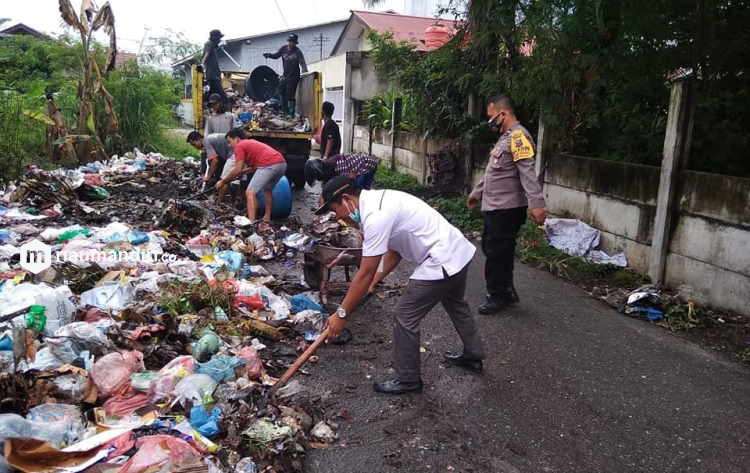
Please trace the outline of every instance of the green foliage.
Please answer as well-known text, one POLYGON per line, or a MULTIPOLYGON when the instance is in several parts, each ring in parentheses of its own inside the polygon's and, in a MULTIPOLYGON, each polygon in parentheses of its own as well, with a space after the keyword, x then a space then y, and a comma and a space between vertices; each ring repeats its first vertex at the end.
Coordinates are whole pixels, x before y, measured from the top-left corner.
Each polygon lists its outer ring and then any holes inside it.
POLYGON ((750 39, 750 10, 745 2, 730 0, 686 3, 674 0, 659 2, 638 1, 523 0, 452 0, 449 7, 465 26, 445 47, 420 55, 387 35, 370 35, 376 66, 404 95, 412 96, 419 112, 418 129, 437 136, 462 139, 467 129, 476 129, 478 121, 467 117, 468 96, 475 93, 479 108, 486 99, 502 92, 513 97, 520 120, 532 128, 542 110, 555 150, 613 160, 660 165, 669 100, 668 78, 678 71, 692 71, 697 79, 697 108, 689 168, 750 177, 750 162, 744 157, 750 141, 750 109, 746 105, 750 88, 750 54, 745 46, 750 39))
POLYGON ((10 91, 1 91, 0 96, 0 160, 4 163, 0 168, 0 182, 5 181, 21 172, 24 165, 30 162, 36 157, 45 153, 45 128, 35 124, 32 119, 24 115, 23 111, 31 108, 37 105, 33 98, 10 91))
POLYGON ((167 126, 173 126, 175 122, 174 107, 179 104, 181 84, 169 74, 149 67, 143 67, 131 62, 125 65, 120 69, 112 72, 104 83, 114 98, 115 110, 118 116, 121 139, 121 144, 125 149, 135 147, 145 150, 156 149, 157 144, 162 142, 163 128, 167 126))
POLYGON ((461 197, 436 197, 428 200, 428 203, 442 214, 449 222, 458 228, 463 232, 468 233, 481 231, 483 227, 483 219, 480 213, 475 211, 470 211, 466 206, 465 198, 461 197))
POLYGON ((186 137, 178 133, 174 133, 175 130, 165 129, 156 140, 153 145, 153 150, 166 156, 180 159, 188 156, 199 157, 200 155, 199 151, 186 142, 186 137))
POLYGON ((144 47, 139 59, 143 64, 155 66, 158 65, 171 65, 189 56, 193 56, 198 59, 201 52, 201 46, 190 41, 183 32, 177 32, 170 28, 166 28, 166 35, 158 37, 149 37, 144 47))
POLYGON ((70 82, 72 73, 81 67, 80 47, 69 39, 64 37, 57 41, 44 41, 24 34, 2 39, 0 43, 0 88, 12 89, 23 94, 32 92, 36 93, 55 92, 70 82), (39 91, 39 84, 45 86, 39 91))
POLYGON ((398 190, 415 194, 422 192, 426 189, 423 185, 421 185, 415 177, 393 171, 382 165, 377 167, 374 184, 377 188, 398 190))
POLYGON ((400 98, 402 101, 402 113, 401 118, 396 127, 397 131, 410 132, 417 131, 418 114, 415 99, 410 95, 405 95, 394 90, 390 90, 374 97, 365 103, 362 109, 361 121, 365 121, 374 129, 381 129, 390 130, 391 126, 393 105, 396 99, 400 98))

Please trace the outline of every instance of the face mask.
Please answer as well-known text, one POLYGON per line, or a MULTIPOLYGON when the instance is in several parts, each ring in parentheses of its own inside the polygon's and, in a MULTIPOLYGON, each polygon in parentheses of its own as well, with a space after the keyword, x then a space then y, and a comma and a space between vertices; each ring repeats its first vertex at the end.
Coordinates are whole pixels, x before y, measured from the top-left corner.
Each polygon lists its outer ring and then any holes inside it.
POLYGON ((358 225, 362 224, 361 223, 361 217, 359 208, 355 208, 354 210, 350 210, 349 206, 347 201, 347 208, 350 212, 349 214, 349 218, 358 225))
MULTIPOLYGON (((497 118, 501 115, 502 112, 499 112, 487 121, 488 125, 494 130, 498 131, 501 129, 502 123, 502 119, 500 123, 496 123, 497 118)), ((504 121, 504 116, 503 119, 504 121)))

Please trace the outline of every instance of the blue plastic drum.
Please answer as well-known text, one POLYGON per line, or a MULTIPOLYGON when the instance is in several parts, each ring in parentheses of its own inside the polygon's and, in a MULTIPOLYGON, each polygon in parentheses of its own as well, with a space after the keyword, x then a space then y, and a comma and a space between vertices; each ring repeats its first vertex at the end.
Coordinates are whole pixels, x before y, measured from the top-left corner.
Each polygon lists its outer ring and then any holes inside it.
MULTIPOLYGON (((293 196, 291 186, 286 176, 284 176, 279 181, 274 188, 272 192, 272 219, 281 219, 289 217, 291 213, 293 196)), ((265 206, 264 192, 257 192, 258 204, 258 217, 262 218, 265 206)))

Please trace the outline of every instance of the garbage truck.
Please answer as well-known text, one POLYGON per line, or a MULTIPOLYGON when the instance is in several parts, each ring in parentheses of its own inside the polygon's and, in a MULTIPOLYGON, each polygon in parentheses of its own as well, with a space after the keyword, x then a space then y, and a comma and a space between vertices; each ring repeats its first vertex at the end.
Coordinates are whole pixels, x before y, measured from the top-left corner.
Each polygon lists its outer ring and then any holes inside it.
MULTIPOLYGON (((309 72, 301 76, 296 93, 297 112, 305 126, 292 129, 281 129, 260 125, 257 120, 248 120, 244 127, 247 136, 272 146, 283 154, 287 162, 286 176, 295 187, 300 188, 304 187, 304 166, 310 155, 315 128, 320 126, 322 118, 322 80, 320 72, 309 72)), ((277 98, 279 78, 275 71, 267 66, 263 65, 254 69, 245 79, 244 96, 257 103, 266 103, 277 98)), ((203 74, 200 67, 193 66, 193 110, 196 130, 202 131, 204 120, 203 90, 195 84, 203 84, 203 74)))

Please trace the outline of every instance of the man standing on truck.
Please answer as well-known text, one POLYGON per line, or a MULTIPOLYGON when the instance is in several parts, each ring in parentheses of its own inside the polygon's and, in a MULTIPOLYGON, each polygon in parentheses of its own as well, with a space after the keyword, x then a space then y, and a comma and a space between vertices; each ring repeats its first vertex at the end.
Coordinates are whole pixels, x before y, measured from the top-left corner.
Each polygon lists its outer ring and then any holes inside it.
POLYGON ((209 40, 205 43, 203 52, 202 63, 206 80, 209 86, 209 94, 219 94, 226 104, 227 97, 225 92, 221 83, 221 72, 218 61, 218 54, 219 44, 223 35, 217 28, 210 32, 209 40))
POLYGON ((234 151, 235 164, 233 169, 229 170, 216 185, 217 190, 221 191, 227 184, 248 170, 255 171, 246 189, 247 217, 255 224, 258 211, 257 193, 263 190, 265 203, 264 222, 270 222, 272 210, 272 190, 286 172, 287 165, 283 155, 273 148, 261 142, 251 139, 246 139, 243 129, 235 128, 225 135, 229 145, 234 151))
POLYGON ((263 53, 264 58, 278 59, 281 56, 283 63, 283 75, 279 85, 281 97, 282 110, 288 115, 295 116, 296 100, 296 92, 301 73, 307 73, 308 71, 304 56, 302 52, 298 47, 298 36, 292 32, 287 39, 287 45, 282 46, 276 53, 263 53))
POLYGON ((341 137, 339 128, 337 124, 333 119, 333 116, 335 108, 333 103, 326 101, 322 104, 323 125, 320 137, 321 157, 324 159, 340 154, 341 146, 341 137))

